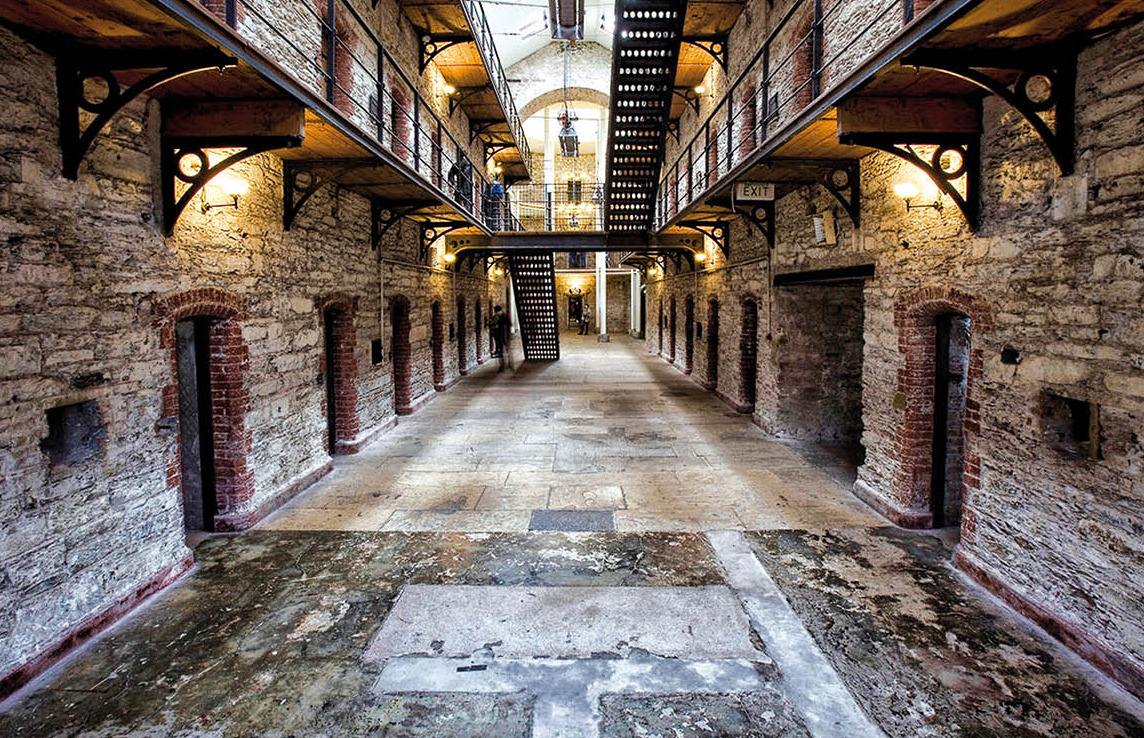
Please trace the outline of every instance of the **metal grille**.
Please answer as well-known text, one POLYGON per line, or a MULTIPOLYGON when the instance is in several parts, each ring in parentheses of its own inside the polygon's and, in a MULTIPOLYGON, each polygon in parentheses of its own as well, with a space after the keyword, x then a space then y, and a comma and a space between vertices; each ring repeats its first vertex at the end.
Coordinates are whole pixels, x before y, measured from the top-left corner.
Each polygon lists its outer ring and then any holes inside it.
POLYGON ((525 360, 559 360, 559 339, 556 303, 554 258, 552 252, 533 252, 529 253, 514 253, 508 258, 520 328, 525 360))
POLYGON ((658 173, 662 162, 675 74, 679 55, 686 3, 669 0, 618 0, 616 10, 611 99, 605 221, 607 231, 614 233, 648 233, 654 222, 658 173))

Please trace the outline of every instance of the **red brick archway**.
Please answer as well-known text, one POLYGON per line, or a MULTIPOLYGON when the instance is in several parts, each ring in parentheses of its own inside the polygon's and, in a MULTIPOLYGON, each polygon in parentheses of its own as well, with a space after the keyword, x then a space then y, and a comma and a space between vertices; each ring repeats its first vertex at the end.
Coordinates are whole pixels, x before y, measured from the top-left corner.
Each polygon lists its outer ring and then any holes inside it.
POLYGON ((441 303, 436 301, 431 304, 431 318, 430 322, 431 336, 430 340, 432 357, 432 372, 434 388, 438 391, 445 391, 444 338, 444 327, 441 303))
POLYGON ((329 419, 331 410, 329 403, 331 393, 334 401, 333 415, 334 422, 333 432, 327 441, 327 450, 330 454, 345 453, 347 447, 352 448, 352 442, 360 432, 360 423, 357 411, 357 376, 356 337, 354 318, 356 310, 356 299, 344 293, 336 293, 317 300, 319 320, 327 343, 321 357, 321 370, 332 390, 323 396, 323 413, 329 419), (329 441, 336 439, 335 444, 331 449, 329 441))
MULTIPOLYGON (((250 394, 244 383, 249 366, 249 352, 243 340, 240 321, 248 316, 240 296, 218 288, 204 287, 155 298, 153 313, 158 322, 161 348, 170 352, 172 381, 162 389, 162 413, 165 418, 177 418, 179 414, 178 375, 176 348, 176 323, 187 318, 202 317, 212 319, 209 332, 211 387, 210 401, 213 421, 215 490, 217 509, 213 528, 218 531, 234 531, 246 529, 255 522, 258 513, 251 504, 254 493, 254 477, 247 465, 247 458, 252 446, 252 435, 245 427, 245 415, 251 408, 250 394)), ((181 495, 181 462, 179 444, 175 443, 175 454, 168 462, 168 488, 181 495)))
POLYGON ((483 363, 483 348, 482 339, 483 321, 481 300, 474 300, 474 329, 476 356, 477 364, 483 363))
POLYGON ((708 305, 707 325, 706 382, 708 388, 715 389, 717 385, 718 375, 719 343, 719 301, 715 298, 710 298, 708 305))
POLYGON ((669 335, 668 360, 674 363, 676 358, 677 324, 677 309, 676 298, 672 296, 669 303, 668 326, 669 335))
POLYGON ((741 410, 746 411, 753 410, 756 402, 756 394, 758 351, 758 300, 753 297, 746 297, 742 302, 740 343, 740 390, 742 401, 741 410))
POLYGON ((684 369, 685 373, 690 374, 693 368, 695 315, 695 310, 694 297, 689 295, 685 298, 684 317, 684 369))
MULTIPOLYGON (((932 525, 930 506, 934 421, 935 350, 938 316, 954 313, 969 317, 974 337, 992 331, 991 310, 986 302, 969 293, 950 287, 924 287, 898 299, 895 304, 894 322, 898 332, 899 349, 905 358, 905 367, 899 370, 897 385, 900 402, 904 400, 905 414, 898 430, 895 446, 899 454, 898 471, 892 483, 893 504, 899 509, 890 513, 897 523, 907 527, 926 528, 932 525)), ((983 370, 984 355, 980 342, 975 340, 971 343, 966 381, 964 428, 962 512, 962 538, 971 542, 975 538, 976 520, 972 505, 973 495, 980 485, 980 459, 978 445, 980 426, 980 386, 983 370)))
POLYGON ((396 296, 391 300, 390 311, 392 326, 392 337, 391 341, 394 399, 394 410, 399 415, 406 415, 412 412, 411 322, 409 299, 403 296, 396 296))
POLYGON ((467 348, 467 328, 466 305, 464 297, 457 297, 456 302, 456 309, 457 341, 459 373, 462 375, 467 375, 469 371, 468 365, 467 348))

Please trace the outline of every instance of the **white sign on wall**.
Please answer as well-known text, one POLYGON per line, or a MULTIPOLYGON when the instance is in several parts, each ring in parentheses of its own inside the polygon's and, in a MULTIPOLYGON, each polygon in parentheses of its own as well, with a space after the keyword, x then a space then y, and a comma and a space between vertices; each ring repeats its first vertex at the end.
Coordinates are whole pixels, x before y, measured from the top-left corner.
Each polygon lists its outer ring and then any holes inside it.
POLYGON ((763 182, 737 182, 735 188, 735 200, 741 202, 773 201, 775 198, 775 184, 763 182))

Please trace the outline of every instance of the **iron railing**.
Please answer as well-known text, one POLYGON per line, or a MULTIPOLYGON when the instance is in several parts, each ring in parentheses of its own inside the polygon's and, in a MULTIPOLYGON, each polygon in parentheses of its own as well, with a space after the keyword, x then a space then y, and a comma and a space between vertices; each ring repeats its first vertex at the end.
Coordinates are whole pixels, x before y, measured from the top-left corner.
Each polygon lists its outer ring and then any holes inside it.
POLYGON ((832 81, 840 81, 881 48, 895 33, 914 20, 916 0, 856 0, 830 3, 828 10, 822 0, 797 0, 778 22, 759 49, 672 163, 658 185, 656 223, 658 229, 766 144, 775 133, 791 122, 827 90, 832 81))
POLYGON ((496 95, 508 122, 512 137, 523 162, 527 167, 530 160, 530 150, 523 130, 522 121, 513 100, 506 75, 505 75, 487 18, 480 0, 459 0, 473 33, 475 42, 483 61, 490 80, 490 84, 496 95))
MULTIPOLYGON (((452 198, 473 220, 484 223, 490 211, 484 200, 490 186, 482 167, 474 165, 467 152, 467 145, 460 142, 373 31, 381 22, 380 11, 360 11, 348 0, 202 0, 199 2, 247 41, 271 57, 300 83, 326 99, 344 117, 410 168, 421 181, 452 198), (361 13, 378 12, 377 23, 371 24, 361 13)), ((498 60, 496 70, 489 69, 490 78, 505 79, 498 60)), ((508 97, 507 115, 518 117, 508 97)))
POLYGON ((509 206, 521 229, 528 231, 603 231, 604 185, 600 183, 573 180, 562 183, 534 184, 517 184, 510 188, 509 206))

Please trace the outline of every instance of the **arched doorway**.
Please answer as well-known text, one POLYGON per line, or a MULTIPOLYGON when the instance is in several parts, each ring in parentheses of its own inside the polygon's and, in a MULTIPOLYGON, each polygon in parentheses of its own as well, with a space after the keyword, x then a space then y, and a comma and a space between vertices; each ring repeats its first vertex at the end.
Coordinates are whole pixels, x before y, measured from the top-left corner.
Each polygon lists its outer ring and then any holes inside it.
POLYGON ((469 371, 467 352, 467 324, 465 299, 459 296, 456 301, 456 321, 458 333, 457 337, 458 361, 459 373, 462 375, 467 375, 469 371))
POLYGON ((664 333, 665 325, 665 321, 664 304, 662 298, 659 300, 658 323, 658 352, 661 356, 665 355, 664 333))
POLYGON ((694 318, 694 297, 689 295, 685 300, 685 304, 684 371, 689 374, 692 372, 693 362, 694 334, 695 323, 694 318))
POLYGON ((981 422, 974 414, 981 401, 976 397, 983 372, 984 356, 982 349, 974 344, 974 336, 992 332, 992 314, 987 302, 954 287, 923 287, 897 300, 894 309, 899 348, 904 358, 904 371, 899 372, 898 392, 906 401, 895 444, 899 458, 899 470, 893 481, 893 498, 888 514, 897 524, 915 528, 951 526, 960 520, 962 539, 973 541, 977 530, 971 502, 978 487, 980 460, 977 445, 977 428, 981 422))
POLYGON ((332 455, 339 453, 339 442, 348 442, 355 438, 359 429, 357 413, 355 334, 351 298, 340 297, 328 300, 321 313, 324 339, 324 361, 323 370, 325 379, 326 441, 327 451, 332 455))
POLYGON ((955 525, 960 521, 963 498, 966 396, 971 338, 971 324, 969 316, 950 312, 935 317, 933 433, 930 496, 930 508, 933 528, 955 525))
POLYGON ((478 364, 483 363, 483 344, 481 339, 483 327, 482 312, 482 306, 480 300, 474 300, 474 330, 476 353, 476 360, 478 364))
POLYGON ((709 388, 714 389, 717 385, 718 372, 719 303, 716 298, 710 298, 708 305, 707 330, 706 380, 709 388))
POLYGON ((674 296, 670 298, 669 323, 669 348, 668 357, 669 361, 674 362, 676 357, 677 320, 676 299, 674 296))
POLYGON ((408 414, 411 410, 412 399, 411 344, 410 340, 411 326, 410 303, 406 296, 393 297, 390 310, 392 325, 392 337, 391 341, 393 368, 394 406, 396 414, 408 414))
POLYGON ((183 503, 185 527, 190 530, 231 531, 247 529, 257 517, 251 503, 254 492, 254 477, 246 465, 252 438, 244 423, 251 401, 244 381, 249 358, 240 321, 246 314, 240 297, 219 288, 198 288, 157 298, 152 309, 159 322, 160 346, 171 351, 173 382, 162 390, 163 416, 177 421, 180 432, 179 443, 167 469, 178 470, 167 478, 183 503))
POLYGON ((444 341, 444 328, 441 304, 438 300, 431 304, 431 334, 432 372, 434 388, 438 391, 445 391, 444 341))
POLYGON ((745 412, 753 410, 756 400, 757 358, 758 310, 757 302, 753 299, 748 299, 743 302, 742 309, 740 348, 741 395, 744 405, 741 409, 745 412))

